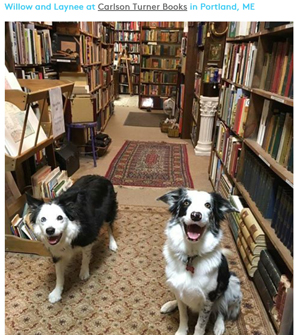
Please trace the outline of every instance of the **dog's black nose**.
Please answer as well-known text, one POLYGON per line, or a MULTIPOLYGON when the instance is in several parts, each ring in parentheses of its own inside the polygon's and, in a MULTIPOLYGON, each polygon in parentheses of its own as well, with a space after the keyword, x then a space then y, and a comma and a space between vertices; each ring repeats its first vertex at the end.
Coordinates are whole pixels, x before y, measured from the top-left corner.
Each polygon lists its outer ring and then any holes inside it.
POLYGON ((46 229, 46 233, 49 235, 53 235, 55 231, 55 228, 51 227, 50 227, 46 229))
POLYGON ((200 221, 202 218, 202 214, 199 212, 192 212, 191 215, 191 219, 194 221, 200 221))

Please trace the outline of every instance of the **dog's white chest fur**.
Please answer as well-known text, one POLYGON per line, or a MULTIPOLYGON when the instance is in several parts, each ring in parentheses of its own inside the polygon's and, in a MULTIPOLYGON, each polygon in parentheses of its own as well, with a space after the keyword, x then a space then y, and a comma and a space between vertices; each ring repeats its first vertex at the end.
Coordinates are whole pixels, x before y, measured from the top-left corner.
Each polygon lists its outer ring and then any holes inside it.
POLYGON ((186 269, 187 265, 184 259, 180 259, 169 247, 167 242, 164 248, 164 254, 166 261, 166 272, 167 282, 174 294, 195 312, 199 312, 201 309, 206 299, 208 293, 212 291, 216 288, 217 284, 218 267, 212 265, 220 263, 221 253, 213 253, 212 255, 204 257, 195 257, 190 265, 194 268, 194 273, 186 269))

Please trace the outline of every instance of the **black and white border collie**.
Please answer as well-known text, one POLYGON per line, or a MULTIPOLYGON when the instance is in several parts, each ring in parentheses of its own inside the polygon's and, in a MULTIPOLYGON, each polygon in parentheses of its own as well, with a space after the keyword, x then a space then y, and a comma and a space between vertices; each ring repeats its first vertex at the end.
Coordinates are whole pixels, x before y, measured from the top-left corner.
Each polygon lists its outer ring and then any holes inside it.
POLYGON ((100 229, 104 223, 108 223, 109 239, 109 248, 115 252, 117 249, 117 245, 112 233, 112 225, 117 213, 117 206, 116 195, 112 183, 103 177, 92 175, 88 175, 80 178, 64 193, 47 204, 41 200, 36 199, 27 194, 27 201, 31 211, 31 220, 36 236, 41 240, 52 255, 56 270, 56 285, 53 291, 49 295, 49 302, 54 303, 60 300, 64 284, 64 272, 69 261, 77 251, 82 251, 82 263, 79 278, 85 281, 89 276, 89 266, 91 255, 92 247, 98 236, 100 229))
POLYGON ((157 199, 167 203, 172 216, 168 223, 165 231, 167 238, 163 251, 166 262, 166 271, 167 283, 177 299, 166 303, 161 308, 162 313, 172 312, 178 305, 180 322, 176 335, 186 335, 188 330, 188 320, 187 307, 199 315, 195 328, 194 335, 204 335, 207 323, 211 314, 215 316, 214 335, 222 335, 225 331, 224 320, 238 318, 242 297, 239 280, 234 273, 229 271, 227 261, 220 246, 222 235, 220 223, 224 218, 225 213, 237 211, 229 202, 216 193, 202 192, 180 188, 164 195, 157 199))

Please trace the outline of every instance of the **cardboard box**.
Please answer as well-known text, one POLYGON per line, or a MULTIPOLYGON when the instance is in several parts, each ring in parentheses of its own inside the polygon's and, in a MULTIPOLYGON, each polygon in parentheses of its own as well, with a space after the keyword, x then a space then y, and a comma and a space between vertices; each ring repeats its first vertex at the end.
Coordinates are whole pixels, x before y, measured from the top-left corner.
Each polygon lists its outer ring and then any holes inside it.
POLYGON ((71 107, 72 109, 72 122, 92 122, 96 121, 96 103, 95 99, 85 95, 81 96, 77 95, 72 101, 71 107))

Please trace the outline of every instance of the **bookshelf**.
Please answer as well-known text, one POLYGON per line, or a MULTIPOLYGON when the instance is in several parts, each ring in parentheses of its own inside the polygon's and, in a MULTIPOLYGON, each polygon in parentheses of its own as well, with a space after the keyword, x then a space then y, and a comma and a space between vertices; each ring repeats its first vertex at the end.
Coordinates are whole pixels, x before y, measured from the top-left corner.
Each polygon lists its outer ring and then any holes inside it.
POLYGON ((183 22, 143 22, 141 25, 141 44, 140 42, 141 54, 140 81, 139 94, 139 107, 143 109, 143 101, 149 97, 153 99, 153 109, 163 109, 163 102, 166 98, 177 95, 178 71, 178 66, 180 62, 180 53, 181 39, 183 35, 183 22))
MULTIPOLYGON (((29 106, 36 101, 40 101, 42 106, 46 108, 49 97, 49 91, 51 88, 60 87, 62 92, 68 100, 72 93, 74 84, 69 82, 58 80, 19 79, 19 85, 28 89, 31 93, 24 93, 23 91, 12 89, 5 90, 5 101, 10 102, 17 106, 20 110, 24 110, 26 114, 25 119, 28 120, 29 106)), ((56 162, 54 152, 52 129, 51 122, 42 121, 44 112, 40 112, 38 126, 35 132, 36 134, 35 145, 23 152, 20 146, 18 155, 14 157, 5 154, 5 171, 9 171, 17 173, 23 163, 36 154, 40 150, 46 149, 48 162, 52 167, 56 167, 56 162), (46 138, 42 141, 37 142, 38 135, 41 127, 46 132, 46 138)), ((5 206, 5 251, 32 253, 44 256, 51 256, 45 248, 42 242, 23 239, 12 235, 10 227, 12 217, 17 213, 21 213, 24 207, 25 201, 25 196, 23 193, 15 202, 9 206, 5 206)), ((21 143, 23 143, 26 125, 24 121, 21 143)), ((64 103, 64 112, 68 104, 64 103)), ((23 186, 18 185, 20 189, 23 186)), ((41 111, 45 110, 42 107, 41 111)))
MULTIPOLYGON (((65 63, 64 60, 59 58, 59 53, 56 54, 55 61, 59 63, 58 71, 60 78, 67 78, 77 83, 82 73, 86 75, 79 85, 75 84, 74 93, 78 98, 85 99, 87 108, 92 109, 89 113, 91 117, 90 121, 97 121, 97 130, 103 132, 113 112, 114 88, 113 82, 114 38, 114 23, 108 22, 55 22, 54 27, 56 34, 56 47, 57 51, 64 50, 65 46, 69 47, 73 45, 74 48, 73 53, 77 56, 74 62, 65 63), (64 64, 63 68, 60 64, 64 64)), ((73 122, 76 122, 75 116, 73 122)))
MULTIPOLYGON (((119 58, 126 49, 127 53, 130 59, 130 75, 133 88, 133 95, 139 95, 139 83, 140 61, 140 22, 115 22, 115 39, 114 48, 115 58, 115 62, 118 62, 119 58)), ((125 64, 121 61, 119 69, 119 94, 129 94, 129 88, 127 70, 125 64)))
MULTIPOLYGON (((222 176, 226 177, 231 187, 231 191, 226 194, 236 194, 242 197, 246 205, 251 211, 268 239, 270 250, 276 251, 278 260, 291 282, 293 278, 293 190, 294 186, 293 169, 293 24, 289 22, 273 28, 267 28, 267 22, 230 22, 226 41, 218 108, 218 112, 215 119, 214 136, 211 153, 211 160, 209 170, 209 179, 216 191, 220 191, 222 186, 222 176)), ((274 315, 268 310, 271 319, 277 332, 281 333, 280 322, 274 321, 274 315)))

